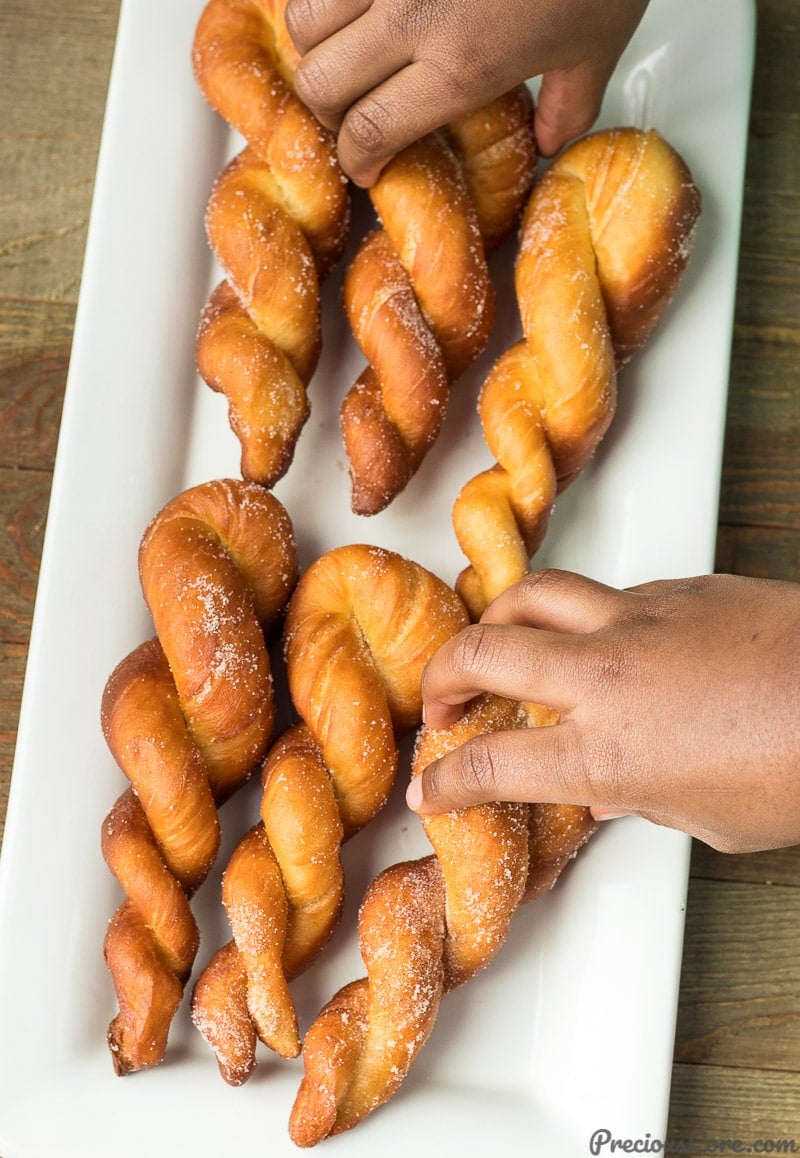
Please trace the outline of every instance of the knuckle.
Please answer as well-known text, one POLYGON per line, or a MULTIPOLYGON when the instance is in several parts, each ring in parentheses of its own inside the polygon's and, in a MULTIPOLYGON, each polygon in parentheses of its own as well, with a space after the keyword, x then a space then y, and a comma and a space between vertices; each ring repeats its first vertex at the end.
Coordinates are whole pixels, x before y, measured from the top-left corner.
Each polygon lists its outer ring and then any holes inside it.
POLYGON ((400 43, 417 45, 435 27, 437 18, 436 11, 436 5, 432 5, 428 0, 406 0, 394 7, 392 17, 395 33, 400 43))
POLYGON ((445 59, 439 59, 435 57, 428 57, 425 62, 429 76, 428 85, 445 99, 474 104, 474 95, 477 88, 482 90, 485 78, 481 63, 461 54, 458 48, 454 48, 451 55, 445 59))
POLYGON ((491 654, 494 650, 491 645, 492 634, 485 624, 476 624, 465 629, 457 636, 450 654, 450 662, 451 674, 457 679, 468 677, 485 672, 492 666, 491 654))
POLYGON ((546 762, 547 780, 553 790, 551 794, 554 799, 567 802, 590 803, 595 799, 592 779, 592 761, 585 744, 585 737, 576 732, 571 725, 560 723, 550 730, 546 762))
POLYGON ((374 159, 382 158, 391 151, 388 142, 389 138, 390 118, 385 108, 374 97, 367 97, 350 108, 343 124, 342 133, 359 156, 374 159))
POLYGON ((461 759, 458 766, 462 783, 460 787, 464 795, 472 799, 477 799, 485 801, 498 799, 502 780, 501 769, 495 750, 490 738, 486 736, 479 736, 464 744, 461 750, 461 759))
POLYGON ((629 795, 626 791, 625 760, 624 748, 618 736, 612 732, 603 732, 595 741, 584 755, 581 771, 581 775, 586 786, 587 799, 616 807, 628 807, 630 803, 629 795))
POLYGON ((543 568, 530 572, 524 576, 516 586, 521 598, 534 594, 538 597, 546 598, 552 594, 556 594, 563 590, 566 572, 555 568, 543 568))
POLYGON ((338 113, 343 107, 338 97, 336 85, 316 55, 305 57, 298 64, 294 77, 294 86, 298 96, 308 107, 318 114, 327 115, 338 113))
POLYGON ((531 572, 526 578, 530 585, 545 590, 558 590, 563 586, 565 579, 569 577, 570 573, 561 569, 552 567, 544 567, 531 572))
POLYGON ((606 638, 595 653, 593 662, 588 671, 592 686, 592 691, 599 700, 606 701, 613 700, 617 701, 621 698, 624 688, 633 677, 635 662, 630 646, 622 643, 615 638, 606 638))
POLYGON ((287 29, 291 37, 300 48, 309 44, 315 38, 323 4, 320 0, 288 0, 284 16, 287 29))

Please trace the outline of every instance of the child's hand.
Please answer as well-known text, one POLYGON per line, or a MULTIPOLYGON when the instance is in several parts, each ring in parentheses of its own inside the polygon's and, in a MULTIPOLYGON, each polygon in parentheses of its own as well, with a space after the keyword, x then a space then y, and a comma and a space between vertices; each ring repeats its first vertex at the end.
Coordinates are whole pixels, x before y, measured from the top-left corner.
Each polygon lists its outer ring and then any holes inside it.
POLYGON ((596 817, 631 812, 693 835, 722 851, 750 851, 800 843, 800 585, 724 576, 657 582, 622 592, 570 573, 543 571, 532 574, 491 603, 479 625, 469 627, 439 651, 426 669, 423 685, 427 724, 437 729, 453 723, 468 700, 482 690, 557 708, 563 721, 554 727, 493 734, 469 742, 423 772, 408 800, 421 811, 436 812, 493 799, 590 804, 596 817))
POLYGON ((499 5, 482 0, 288 0, 285 13, 288 29, 303 57, 294 80, 299 95, 325 125, 338 132, 341 166, 358 184, 371 185, 387 161, 403 147, 438 127, 486 103, 529 77, 544 75, 535 122, 538 147, 545 156, 555 153, 566 141, 586 131, 597 117, 607 82, 646 7, 647 0, 505 0, 499 5))

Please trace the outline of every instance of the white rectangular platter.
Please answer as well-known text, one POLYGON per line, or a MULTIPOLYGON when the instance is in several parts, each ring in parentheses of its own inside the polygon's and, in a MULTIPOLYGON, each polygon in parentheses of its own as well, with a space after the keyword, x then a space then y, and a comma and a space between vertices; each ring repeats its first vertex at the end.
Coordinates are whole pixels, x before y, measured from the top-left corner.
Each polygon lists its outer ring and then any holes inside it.
MULTIPOLYGON (((265 1057, 245 1088, 229 1089, 182 1007, 175 1021, 167 1060, 156 1071, 116 1079, 104 1041, 115 998, 101 957, 105 925, 120 897, 100 855, 100 821, 124 785, 100 734, 98 711, 103 684, 118 660, 152 631, 138 588, 136 557, 140 533, 162 504, 187 485, 238 472, 238 454, 222 401, 197 383, 192 344, 202 304, 216 276, 203 234, 203 210, 213 179, 236 144, 194 88, 188 53, 202 0, 124 0, 109 95, 36 610, 0 874, 0 1154, 5 1158, 207 1158, 296 1154, 285 1128, 302 1067, 265 1057)), ((509 943, 486 974, 446 999, 432 1037, 398 1096, 353 1132, 323 1144, 327 1153, 351 1156, 395 1152, 475 1158, 489 1151, 573 1158, 587 1154, 592 1131, 606 1127, 617 1137, 665 1136, 690 843, 684 836, 628 819, 606 826, 547 898, 517 915, 509 943)), ((621 585, 712 570, 735 285, 754 29, 753 0, 653 0, 609 88, 600 123, 654 125, 685 156, 703 193, 704 207, 690 269, 656 336, 621 376, 619 414, 596 459, 560 502, 540 560, 621 585)), ((325 287, 326 346, 311 392, 313 411, 291 470, 277 490, 295 521, 303 563, 340 542, 368 541, 399 550, 452 581, 463 563, 450 526, 451 501, 464 480, 489 461, 475 413, 476 392, 492 359, 518 335, 512 283, 513 243, 491 262, 498 289, 498 322, 491 348, 457 386, 441 439, 404 495, 371 521, 350 515, 348 477, 337 424, 338 402, 363 365, 340 314, 341 273, 325 287)), ((417 820, 404 809, 401 790, 379 819, 348 846, 349 902, 341 928, 320 963, 295 985, 303 1027, 340 984, 362 974, 354 931, 355 910, 368 880, 384 865, 428 851, 417 820)), ((196 897, 203 965, 225 935, 216 871, 196 897)), ((225 846, 220 863, 258 813, 258 784, 251 784, 224 811, 225 846)))

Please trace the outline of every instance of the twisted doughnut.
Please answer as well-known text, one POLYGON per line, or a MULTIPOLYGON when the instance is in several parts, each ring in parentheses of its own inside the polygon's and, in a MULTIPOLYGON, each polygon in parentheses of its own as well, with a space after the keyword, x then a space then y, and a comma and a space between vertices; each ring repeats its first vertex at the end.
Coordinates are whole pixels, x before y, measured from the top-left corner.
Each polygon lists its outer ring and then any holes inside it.
POLYGON ((349 213, 346 181, 338 165, 334 140, 292 92, 292 75, 298 57, 284 25, 285 0, 209 0, 197 26, 192 52, 196 79, 211 106, 247 140, 247 147, 223 170, 212 191, 205 218, 209 242, 227 276, 209 299, 201 320, 196 345, 197 368, 209 386, 227 397, 231 425, 241 443, 243 476, 270 487, 286 472, 308 411, 306 387, 315 368, 321 347, 319 282, 342 255, 349 213))
POLYGON ((287 981, 307 967, 328 939, 338 920, 344 892, 339 846, 368 822, 383 805, 393 784, 398 760, 396 736, 420 722, 422 669, 437 649, 468 622, 465 609, 453 591, 421 566, 385 550, 360 544, 337 548, 317 560, 302 577, 289 605, 285 634, 288 680, 293 701, 303 721, 278 742, 266 762, 260 824, 250 831, 235 852, 224 876, 223 899, 235 938, 217 953, 194 987, 193 1020, 216 1053, 222 1076, 232 1084, 242 1084, 253 1070, 257 1037, 284 1057, 299 1053, 297 1020, 287 981))
POLYGON ((142 539, 139 558, 142 586, 158 637, 140 645, 113 671, 104 691, 100 718, 109 749, 132 785, 119 798, 102 825, 102 854, 127 895, 109 923, 104 946, 120 1009, 108 1029, 108 1041, 116 1073, 123 1074, 156 1065, 164 1056, 168 1031, 197 951, 198 933, 188 902, 215 860, 219 842, 217 807, 242 784, 263 757, 273 726, 272 679, 263 631, 273 628, 296 580, 296 557, 291 522, 279 502, 257 485, 239 481, 216 481, 188 490, 171 501, 153 520, 142 539))
POLYGON ((516 224, 532 180, 536 158, 529 92, 523 85, 480 110, 408 147, 387 166, 370 192, 382 228, 365 238, 346 274, 343 298, 353 334, 369 364, 343 402, 340 421, 350 465, 353 510, 362 515, 378 513, 405 487, 439 433, 451 384, 484 349, 494 317, 494 298, 485 257, 516 224))
MULTIPOLYGON (((423 819, 435 855, 391 867, 378 876, 366 894, 359 916, 359 940, 368 976, 342 988, 308 1029, 303 1048, 305 1072, 291 1115, 290 1134, 296 1145, 309 1146, 354 1126, 396 1092, 432 1030, 443 994, 471 979, 490 962, 504 942, 512 916, 521 903, 544 894, 595 828, 586 808, 545 804, 492 803, 423 819)), ((550 724, 555 717, 545 709, 482 696, 453 728, 440 732, 422 730, 415 755, 414 773, 472 736, 495 730, 550 724)))
POLYGON ((527 573, 529 559, 541 542, 556 495, 582 470, 612 421, 616 398, 616 372, 649 337, 678 285, 689 256, 701 199, 683 159, 656 133, 627 128, 593 134, 566 150, 535 186, 523 217, 515 277, 524 338, 498 359, 485 382, 478 405, 484 433, 497 464, 468 482, 457 498, 452 515, 457 537, 471 565, 459 578, 458 589, 476 620, 490 601, 527 573))

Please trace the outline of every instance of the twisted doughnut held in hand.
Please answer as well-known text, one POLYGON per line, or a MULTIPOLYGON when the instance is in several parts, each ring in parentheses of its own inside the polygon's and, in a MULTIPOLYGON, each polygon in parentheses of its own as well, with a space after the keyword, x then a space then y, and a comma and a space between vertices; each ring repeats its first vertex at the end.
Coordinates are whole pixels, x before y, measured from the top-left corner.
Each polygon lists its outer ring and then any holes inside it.
POLYGON ((515 227, 531 184, 536 161, 531 98, 523 85, 438 133, 431 134, 403 151, 386 168, 369 192, 383 228, 366 237, 348 270, 344 290, 345 305, 353 333, 369 364, 343 402, 341 424, 350 466, 353 511, 365 515, 378 513, 406 486, 439 433, 451 385, 485 347, 494 316, 494 297, 484 256, 515 227))
POLYGON ((383 549, 354 544, 336 549, 316 561, 301 578, 288 609, 285 633, 288 680, 294 703, 303 721, 278 742, 265 764, 261 820, 236 849, 223 879, 223 898, 235 938, 217 953, 194 987, 194 1022, 215 1050, 222 1075, 230 1084, 242 1084, 254 1069, 257 1037, 284 1057, 299 1053, 297 1018, 287 982, 307 967, 326 942, 338 921, 344 891, 339 846, 377 814, 392 788, 398 760, 396 736, 420 722, 422 669, 441 645, 467 624, 467 614, 455 592, 421 566, 383 549))
POLYGON ((616 398, 616 371, 648 339, 676 289, 688 259, 701 199, 684 162, 658 134, 629 128, 593 134, 566 150, 535 186, 523 218, 515 275, 524 339, 498 359, 483 388, 479 408, 484 434, 498 464, 467 482, 455 502, 453 520, 458 540, 471 565, 459 578, 458 589, 476 620, 491 600, 521 578, 544 535, 555 496, 583 469, 612 421, 616 398))
POLYGON ((231 425, 241 443, 243 476, 270 487, 286 472, 309 408, 306 389, 321 350, 319 283, 341 256, 349 214, 347 184, 338 164, 334 139, 293 94, 291 76, 298 57, 284 25, 282 0, 210 0, 197 25, 192 58, 198 83, 211 106, 247 139, 248 145, 221 174, 211 194, 206 217, 208 240, 227 276, 212 294, 201 320, 196 345, 198 370, 211 388, 227 395, 231 425))
MULTIPOLYGON (((295 1144, 307 1146, 353 1127, 397 1091, 433 1028, 443 994, 476 976, 492 959, 505 941, 511 918, 520 904, 545 893, 596 827, 586 808, 545 804, 491 803, 422 819, 435 855, 387 868, 369 887, 359 915, 359 938, 368 976, 339 990, 310 1027, 303 1046, 305 1072, 291 1116, 290 1133, 295 1144)), ((414 774, 471 737, 490 731, 551 724, 556 716, 543 708, 482 696, 452 728, 438 732, 422 729, 414 762, 414 774)))
POLYGON ((241 785, 263 758, 273 726, 272 682, 264 632, 275 625, 296 581, 296 556, 291 522, 279 502, 257 485, 239 481, 212 482, 180 494, 155 517, 141 543, 139 562, 144 593, 158 636, 140 646, 118 665, 107 683, 102 702, 102 726, 110 750, 132 785, 117 801, 102 825, 102 854, 127 895, 108 925, 104 949, 120 1008, 109 1028, 108 1041, 116 1073, 124 1074, 156 1065, 164 1056, 168 1031, 197 951, 198 933, 188 902, 216 857, 219 841, 217 807, 241 785))

